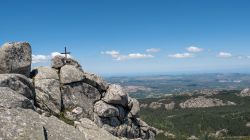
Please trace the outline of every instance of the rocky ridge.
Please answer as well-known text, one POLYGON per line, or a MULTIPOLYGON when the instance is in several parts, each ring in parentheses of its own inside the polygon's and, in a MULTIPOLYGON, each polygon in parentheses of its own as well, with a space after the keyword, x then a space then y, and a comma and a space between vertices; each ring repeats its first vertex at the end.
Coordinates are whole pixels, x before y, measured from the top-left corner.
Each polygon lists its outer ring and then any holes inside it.
POLYGON ((198 96, 200 97, 194 98, 189 99, 182 103, 180 103, 180 107, 183 108, 205 108, 212 107, 221 106, 236 105, 234 102, 229 101, 225 102, 219 99, 213 98, 209 98, 202 96, 198 96))
POLYGON ((250 88, 245 88, 247 89, 243 89, 238 96, 245 97, 250 96, 250 88))
POLYGON ((88 140, 95 139, 107 139, 111 140, 126 139, 153 139, 156 133, 156 129, 148 125, 143 121, 139 117, 140 106, 137 100, 129 97, 127 93, 122 90, 121 86, 108 83, 98 76, 84 71, 78 62, 70 58, 67 59, 61 56, 57 56, 53 58, 51 67, 39 67, 32 70, 30 75, 31 61, 31 46, 27 43, 18 42, 16 43, 8 43, 3 46, 0 51, 1 61, 4 65, 0 66, 0 93, 2 97, 0 100, 0 139, 56 139, 88 140), (12 53, 18 51, 18 56, 12 53), (11 67, 14 63, 16 67, 11 67), (11 58, 6 56, 12 56, 11 58))

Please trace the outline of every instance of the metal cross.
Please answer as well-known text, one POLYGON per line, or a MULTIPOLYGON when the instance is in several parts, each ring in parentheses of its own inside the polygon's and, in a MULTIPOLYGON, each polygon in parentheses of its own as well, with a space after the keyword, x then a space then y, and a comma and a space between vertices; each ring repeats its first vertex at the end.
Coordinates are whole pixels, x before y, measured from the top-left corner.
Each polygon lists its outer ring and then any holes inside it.
POLYGON ((67 48, 65 46, 65 51, 62 53, 60 54, 65 54, 65 58, 67 59, 67 55, 71 53, 69 52, 67 52, 67 48))

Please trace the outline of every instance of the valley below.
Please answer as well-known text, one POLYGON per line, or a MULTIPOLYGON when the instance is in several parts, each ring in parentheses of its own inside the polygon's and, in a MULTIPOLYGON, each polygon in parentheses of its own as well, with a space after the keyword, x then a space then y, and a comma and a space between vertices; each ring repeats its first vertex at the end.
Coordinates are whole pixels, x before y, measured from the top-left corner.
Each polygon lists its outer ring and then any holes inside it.
POLYGON ((244 89, 249 87, 250 76, 247 74, 205 74, 203 75, 192 75, 170 76, 158 76, 136 77, 115 77, 107 79, 110 81, 121 84, 130 95, 139 99, 141 109, 140 114, 141 118, 150 125, 158 129, 158 134, 156 137, 157 140, 175 139, 180 140, 215 140, 219 139, 238 140, 250 140, 250 102, 249 89, 244 89))

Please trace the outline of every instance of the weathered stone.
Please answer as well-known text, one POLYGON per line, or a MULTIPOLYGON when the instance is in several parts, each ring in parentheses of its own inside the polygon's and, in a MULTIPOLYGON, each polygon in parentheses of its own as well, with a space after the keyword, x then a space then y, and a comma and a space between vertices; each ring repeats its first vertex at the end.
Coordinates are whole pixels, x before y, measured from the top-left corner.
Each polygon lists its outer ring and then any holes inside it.
POLYGON ((95 87, 99 90, 100 93, 104 92, 108 89, 108 85, 109 86, 107 82, 102 79, 101 77, 91 73, 84 72, 84 78, 85 76, 84 82, 89 84, 95 87))
POLYGON ((74 66, 70 65, 66 65, 62 67, 60 71, 60 83, 64 84, 68 84, 70 83, 82 81, 85 77, 83 76, 83 72, 74 66))
POLYGON ((94 108, 94 112, 98 114, 99 116, 104 117, 117 117, 119 116, 119 112, 118 108, 117 108, 102 101, 99 101, 95 103, 94 108))
POLYGON ((86 118, 83 118, 78 121, 80 121, 79 123, 75 123, 75 127, 81 131, 79 132, 82 132, 85 136, 87 140, 120 140, 120 139, 112 135, 105 130, 100 128, 98 128, 98 127, 95 123, 90 120, 86 118))
POLYGON ((140 137, 140 129, 137 127, 130 126, 124 125, 120 125, 117 129, 117 136, 124 137, 131 139, 142 140, 138 137, 140 137))
POLYGON ((74 118, 73 120, 76 120, 77 118, 81 118, 85 117, 93 119, 93 107, 95 102, 101 99, 101 95, 97 89, 85 83, 80 82, 78 83, 73 83, 66 85, 62 86, 61 91, 62 95, 62 99, 64 107, 64 110, 68 111, 72 116, 73 114, 74 118), (77 106, 78 107, 82 108, 82 113, 80 114, 76 114, 75 115, 74 110, 77 106))
POLYGON ((243 89, 240 93, 239 96, 244 97, 250 96, 250 88, 245 88, 247 89, 243 89))
POLYGON ((139 138, 140 136, 140 129, 135 125, 131 125, 133 126, 128 126, 127 129, 127 135, 125 137, 132 139, 133 138, 139 138))
POLYGON ((0 50, 0 74, 11 73, 15 73, 24 75, 28 77, 30 77, 29 76, 31 69, 31 63, 32 59, 31 54, 31 48, 28 42, 13 42, 11 43, 5 43, 0 50))
POLYGON ((52 68, 59 69, 65 65, 71 65, 76 67, 77 68, 81 69, 81 65, 75 60, 71 59, 73 58, 68 58, 66 59, 65 57, 59 55, 55 56, 52 60, 52 68))
POLYGON ((175 104, 176 103, 172 102, 168 104, 165 104, 165 109, 169 111, 169 110, 173 110, 175 108, 175 104))
POLYGON ((0 74, 0 87, 7 87, 13 90, 17 93, 22 95, 28 98, 29 99, 34 100, 35 98, 35 92, 34 87, 31 81, 31 80, 24 76, 19 74, 0 74))
POLYGON ((226 136, 228 132, 228 130, 226 129, 221 129, 223 130, 216 131, 215 136, 217 138, 221 138, 226 136))
POLYGON ((117 105, 116 107, 118 108, 119 112, 119 117, 118 115, 119 120, 123 121, 127 115, 127 113, 125 109, 121 106, 117 105))
POLYGON ((132 98, 132 107, 130 111, 130 112, 133 117, 139 117, 140 106, 138 101, 136 99, 132 98))
POLYGON ((33 77, 33 80, 48 79, 52 79, 59 80, 59 77, 55 69, 54 69, 47 67, 39 67, 32 70, 33 77))
POLYGON ((101 117, 97 115, 99 114, 95 113, 94 113, 93 117, 94 119, 93 120, 96 125, 100 127, 104 126, 103 125, 103 123, 101 117))
POLYGON ((110 85, 105 95, 105 96, 101 99, 107 103, 112 104, 116 104, 121 105, 125 107, 129 106, 128 105, 128 97, 127 93, 126 93, 123 91, 121 86, 119 85, 112 84, 114 85, 110 85))
POLYGON ((175 139, 177 137, 175 135, 169 132, 165 132, 164 135, 169 139, 175 139))
POLYGON ((131 110, 133 105, 133 101, 131 97, 128 96, 128 105, 127 106, 129 110, 131 110))
POLYGON ((31 110, 17 109, 9 109, 1 108, 0 111, 0 138, 4 139, 19 140, 73 140, 85 140, 85 137, 83 133, 71 126, 59 120, 55 117, 54 116, 47 118, 49 117, 44 117, 35 112, 31 110))
POLYGON ((219 106, 226 106, 237 105, 233 102, 228 101, 226 102, 219 99, 213 98, 207 98, 203 96, 199 96, 201 97, 193 98, 189 99, 182 103, 180 103, 180 107, 183 108, 205 108, 219 106))
POLYGON ((246 125, 246 127, 250 128, 250 122, 247 122, 246 125))
POLYGON ((148 104, 142 104, 141 103, 140 108, 147 108, 148 106, 148 104))
POLYGON ((117 136, 117 129, 116 128, 111 126, 107 124, 105 124, 101 127, 110 133, 115 136, 117 136))
POLYGON ((11 89, 7 87, 0 87, 0 97, 1 95, 0 102, 0 108, 5 108, 9 109, 14 108, 20 108, 31 109, 35 109, 34 105, 33 105, 32 101, 31 101, 27 98, 23 96, 22 95, 17 93, 11 89))
POLYGON ((197 138, 197 137, 193 135, 194 136, 192 136, 186 139, 189 140, 199 140, 199 138, 197 138))
POLYGON ((129 126, 125 125, 120 125, 118 128, 117 132, 117 136, 121 136, 125 137, 127 134, 127 127, 129 126))
POLYGON ((121 123, 117 117, 110 117, 109 120, 110 122, 108 124, 113 127, 116 127, 120 125, 121 123))
POLYGON ((53 114, 59 114, 61 110, 61 99, 60 84, 58 80, 52 79, 43 79, 39 80, 35 80, 35 84, 36 96, 37 105, 42 109, 52 113, 53 114))
POLYGON ((162 107, 163 103, 157 102, 152 102, 149 106, 149 108, 153 109, 157 109, 162 107))

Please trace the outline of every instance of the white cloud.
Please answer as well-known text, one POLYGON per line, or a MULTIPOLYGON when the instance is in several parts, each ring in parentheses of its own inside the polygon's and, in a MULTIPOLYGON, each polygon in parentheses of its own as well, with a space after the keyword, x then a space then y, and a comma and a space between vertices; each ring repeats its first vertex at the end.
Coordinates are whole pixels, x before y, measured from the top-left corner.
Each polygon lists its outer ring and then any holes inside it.
MULTIPOLYGON (((41 54, 37 55, 32 55, 32 63, 35 63, 33 64, 38 63, 44 63, 48 62, 53 58, 58 55, 62 56, 66 56, 65 55, 58 52, 53 52, 49 55, 39 55, 41 54)), ((72 58, 72 56, 68 54, 67 56, 68 58, 72 58)))
POLYGON ((228 58, 232 57, 232 54, 227 52, 220 52, 218 55, 218 57, 223 58, 228 58))
POLYGON ((146 52, 151 53, 155 53, 160 51, 160 49, 158 48, 149 48, 151 49, 147 49, 146 52))
POLYGON ((101 54, 105 54, 110 55, 113 57, 111 58, 115 58, 119 57, 120 53, 118 51, 112 50, 113 51, 109 51, 101 52, 101 54))
POLYGON ((133 53, 132 53, 125 55, 119 53, 121 52, 113 50, 112 51, 108 51, 102 52, 100 53, 103 54, 110 55, 113 59, 118 61, 122 60, 135 59, 142 59, 149 58, 153 58, 154 56, 149 54, 133 53))
POLYGON ((40 63, 47 62, 50 58, 50 56, 42 55, 32 55, 32 63, 40 63))
MULTIPOLYGON (((62 54, 58 52, 53 52, 50 54, 51 58, 53 58, 58 55, 61 56, 65 56, 65 54, 62 54)), ((68 59, 69 58, 71 58, 73 57, 69 54, 67 54, 68 59)))
POLYGON ((191 46, 185 49, 189 52, 196 53, 203 51, 203 50, 204 49, 193 46, 191 46))
POLYGON ((173 54, 169 55, 169 57, 174 58, 190 58, 194 56, 193 54, 189 53, 176 53, 178 54, 173 54))
POLYGON ((133 59, 147 58, 152 58, 155 56, 148 54, 143 54, 137 53, 133 54, 134 53, 130 54, 129 53, 128 58, 133 59))

